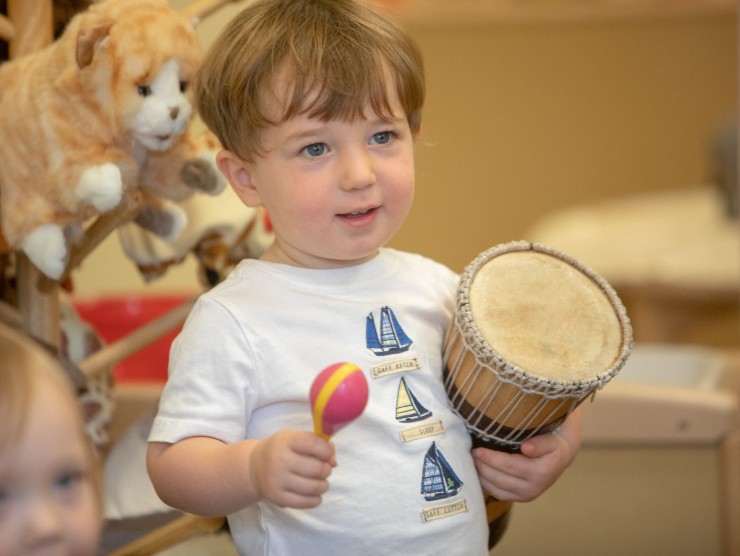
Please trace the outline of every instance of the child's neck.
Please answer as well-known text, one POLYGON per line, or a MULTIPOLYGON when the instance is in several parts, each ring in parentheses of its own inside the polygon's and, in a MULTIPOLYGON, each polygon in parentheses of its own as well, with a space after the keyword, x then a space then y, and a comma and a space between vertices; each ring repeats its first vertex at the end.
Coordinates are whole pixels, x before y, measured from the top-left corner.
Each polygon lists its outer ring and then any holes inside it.
POLYGON ((307 255, 298 257, 296 256, 291 256, 283 250, 273 245, 265 251, 259 260, 266 262, 281 264, 303 268, 312 269, 335 269, 356 266, 364 263, 376 257, 379 253, 379 249, 368 255, 360 258, 344 260, 342 259, 329 259, 307 255))

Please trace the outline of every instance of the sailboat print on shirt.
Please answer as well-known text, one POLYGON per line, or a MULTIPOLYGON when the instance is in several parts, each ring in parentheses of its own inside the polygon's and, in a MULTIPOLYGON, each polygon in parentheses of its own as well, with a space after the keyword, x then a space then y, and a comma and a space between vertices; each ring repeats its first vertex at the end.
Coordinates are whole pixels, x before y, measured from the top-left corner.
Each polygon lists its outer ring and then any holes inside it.
POLYGON ((431 416, 432 412, 423 406, 408 387, 404 378, 400 379, 396 401, 396 418, 399 422, 408 423, 421 421, 431 416))
POLYGON ((380 329, 376 327, 375 319, 372 313, 368 314, 366 321, 366 345, 372 352, 379 356, 383 356, 401 353, 407 351, 413 342, 406 334, 401 326, 392 310, 387 306, 381 307, 380 320, 380 329))
POLYGON ((461 490, 463 483, 452 469, 450 465, 438 449, 434 441, 424 458, 423 473, 421 487, 421 493, 427 501, 432 501, 451 497, 457 494, 461 490))

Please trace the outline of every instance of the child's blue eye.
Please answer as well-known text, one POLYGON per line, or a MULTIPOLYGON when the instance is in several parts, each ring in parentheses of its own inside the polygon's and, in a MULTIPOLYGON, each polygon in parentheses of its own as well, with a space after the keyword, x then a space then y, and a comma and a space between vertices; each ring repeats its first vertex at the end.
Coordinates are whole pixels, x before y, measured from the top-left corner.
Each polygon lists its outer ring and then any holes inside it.
POLYGON ((326 151, 326 145, 323 143, 315 143, 305 147, 302 152, 311 157, 317 157, 323 155, 326 151))
POLYGON ((374 134, 372 139, 374 144, 386 144, 390 142, 393 136, 393 133, 389 131, 385 131, 374 134))

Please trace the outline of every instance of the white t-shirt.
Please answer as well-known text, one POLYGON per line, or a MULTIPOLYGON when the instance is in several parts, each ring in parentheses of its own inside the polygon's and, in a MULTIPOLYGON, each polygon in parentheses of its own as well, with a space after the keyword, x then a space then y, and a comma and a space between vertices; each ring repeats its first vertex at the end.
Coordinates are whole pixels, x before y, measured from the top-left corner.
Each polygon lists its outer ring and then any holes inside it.
POLYGON ((253 260, 243 261, 225 282, 200 297, 172 348, 169 376, 149 440, 172 443, 189 436, 211 436, 230 444, 247 438, 265 438, 285 428, 313 431, 309 387, 319 371, 336 362, 353 362, 363 370, 369 384, 369 401, 363 414, 333 435, 338 465, 329 477, 330 487, 318 508, 307 510, 282 509, 264 500, 228 516, 231 533, 240 553, 246 555, 449 555, 474 556, 487 554, 488 533, 482 492, 470 453, 471 441, 463 421, 451 411, 442 381, 442 343, 453 312, 457 276, 446 267, 417 255, 384 248, 377 257, 362 265, 332 270, 307 269, 253 260))

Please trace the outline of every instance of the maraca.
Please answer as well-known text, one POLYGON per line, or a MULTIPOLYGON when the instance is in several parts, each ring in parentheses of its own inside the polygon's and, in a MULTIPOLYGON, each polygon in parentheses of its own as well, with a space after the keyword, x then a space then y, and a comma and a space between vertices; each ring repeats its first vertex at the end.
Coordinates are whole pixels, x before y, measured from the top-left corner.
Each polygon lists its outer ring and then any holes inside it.
POLYGON ((364 411, 368 398, 368 385, 362 370, 353 363, 343 362, 331 365, 319 373, 312 383, 310 393, 315 433, 323 438, 328 439, 344 425, 355 419, 364 411))

